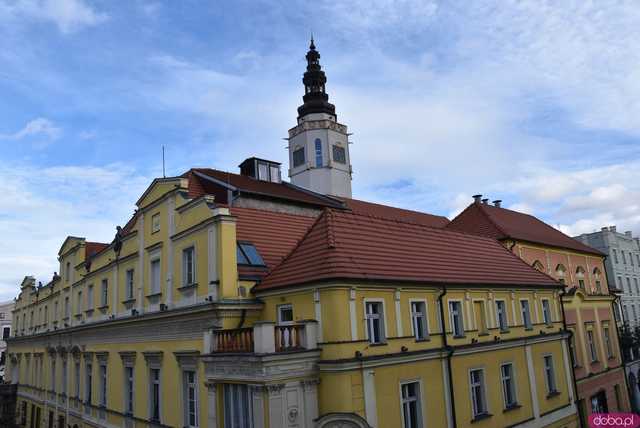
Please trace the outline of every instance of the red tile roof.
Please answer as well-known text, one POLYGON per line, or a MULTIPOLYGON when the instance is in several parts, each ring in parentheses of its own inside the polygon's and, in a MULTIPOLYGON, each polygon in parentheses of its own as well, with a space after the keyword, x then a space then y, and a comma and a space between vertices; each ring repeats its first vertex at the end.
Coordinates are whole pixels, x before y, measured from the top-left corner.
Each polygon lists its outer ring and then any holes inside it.
POLYGON ((258 291, 332 279, 385 280, 429 283, 550 286, 557 287, 558 283, 550 277, 532 268, 510 252, 494 239, 430 227, 420 224, 404 222, 332 209, 326 209, 286 259, 254 288, 258 291))
POLYGON ((448 229, 478 234, 500 240, 505 239, 521 240, 560 248, 569 249, 581 252, 599 255, 605 255, 598 250, 588 246, 568 236, 531 215, 491 205, 479 203, 472 203, 446 226, 448 229))
POLYGON ((445 216, 439 216, 426 213, 398 208, 390 206, 353 199, 345 198, 340 198, 353 213, 357 214, 366 215, 377 218, 394 220, 399 221, 420 224, 427 226, 441 228, 446 226, 450 222, 445 216))
POLYGON ((93 256, 108 247, 110 244, 105 243, 93 242, 85 242, 85 260, 88 260, 93 256))

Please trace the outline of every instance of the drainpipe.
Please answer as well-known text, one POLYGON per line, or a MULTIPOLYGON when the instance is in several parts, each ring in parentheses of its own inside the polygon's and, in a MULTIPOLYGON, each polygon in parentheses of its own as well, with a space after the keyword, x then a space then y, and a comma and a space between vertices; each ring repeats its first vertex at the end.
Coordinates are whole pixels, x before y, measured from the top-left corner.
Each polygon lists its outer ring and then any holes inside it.
POLYGON ((451 407, 452 420, 453 428, 457 428, 456 413, 453 383, 451 359, 454 351, 453 347, 448 345, 445 324, 444 311, 443 298, 447 293, 446 285, 443 285, 443 289, 438 298, 440 309, 440 315, 441 333, 443 340, 443 345, 447 352, 446 360, 448 373, 449 395, 449 399, 451 407))
MULTIPOLYGON (((612 307, 614 322, 616 324, 613 330, 616 335, 616 340, 618 344, 618 351, 622 365, 624 382, 628 397, 629 401, 629 406, 630 410, 635 412, 638 409, 634 409, 635 405, 633 401, 633 397, 634 385, 629 385, 627 377, 627 363, 624 353, 620 344, 619 334, 616 317, 615 315, 616 313, 615 309, 616 303, 620 298, 620 296, 613 294, 614 298, 612 302, 612 307)), ((625 322, 624 318, 624 314, 622 310, 620 310, 620 315, 623 322, 623 327, 625 322)), ((630 352, 633 356, 633 347, 630 352)))
POLYGON ((578 409, 579 422, 582 426, 582 418, 580 414, 580 409, 578 405, 579 400, 578 396, 578 392, 577 383, 575 378, 574 365, 575 360, 573 347, 571 346, 571 342, 573 338, 573 332, 568 329, 565 316, 565 310, 564 305, 563 298, 566 294, 566 289, 564 286, 560 294, 560 302, 561 308, 563 329, 568 335, 568 347, 571 367, 571 371, 572 387, 574 391, 574 403, 576 406, 577 411, 578 409))

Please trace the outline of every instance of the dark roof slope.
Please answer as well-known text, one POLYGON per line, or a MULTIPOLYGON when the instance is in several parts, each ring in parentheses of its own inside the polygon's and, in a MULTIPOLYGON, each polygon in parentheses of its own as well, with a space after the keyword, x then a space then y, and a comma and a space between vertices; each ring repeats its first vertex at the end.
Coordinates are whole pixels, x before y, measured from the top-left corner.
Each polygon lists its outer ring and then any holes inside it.
POLYGON ((439 216, 421 212, 403 209, 385 205, 347 198, 340 198, 351 211, 356 214, 365 215, 378 218, 420 224, 427 226, 441 228, 446 226, 450 221, 444 216, 439 216))
POLYGON ((302 240, 281 264, 277 267, 256 287, 257 291, 332 279, 386 280, 429 283, 506 285, 559 286, 557 282, 548 276, 532 268, 512 254, 494 239, 416 224, 385 219, 343 211, 326 209, 302 240))
POLYGON ((110 244, 106 243, 92 242, 85 242, 85 260, 89 260, 91 257, 100 252, 109 246, 110 244))
POLYGON ((491 205, 479 203, 472 203, 446 226, 448 229, 478 234, 500 240, 508 238, 536 243, 598 255, 605 255, 598 250, 588 246, 568 236, 531 215, 491 205))

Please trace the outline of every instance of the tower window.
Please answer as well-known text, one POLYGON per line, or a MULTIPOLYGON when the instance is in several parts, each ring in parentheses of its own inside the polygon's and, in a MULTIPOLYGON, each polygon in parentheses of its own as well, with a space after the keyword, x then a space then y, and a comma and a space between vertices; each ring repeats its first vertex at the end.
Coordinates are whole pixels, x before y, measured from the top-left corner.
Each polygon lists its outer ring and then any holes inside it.
POLYGON ((346 152, 345 148, 337 145, 333 145, 332 149, 333 153, 333 161, 338 163, 345 164, 346 164, 346 152))
POLYGON ((320 139, 316 139, 315 142, 315 161, 316 167, 322 167, 323 163, 322 154, 322 144, 320 139))
POLYGON ((305 154, 304 147, 303 147, 296 149, 293 153, 293 167, 297 167, 304 164, 305 162, 305 154))

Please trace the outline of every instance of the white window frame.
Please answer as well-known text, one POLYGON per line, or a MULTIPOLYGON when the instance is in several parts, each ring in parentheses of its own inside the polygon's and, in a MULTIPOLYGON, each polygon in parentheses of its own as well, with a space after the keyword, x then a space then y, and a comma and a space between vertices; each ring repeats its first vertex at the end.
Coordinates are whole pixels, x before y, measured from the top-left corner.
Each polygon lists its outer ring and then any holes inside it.
POLYGON ((423 388, 421 379, 412 379, 410 380, 404 380, 399 383, 399 389, 400 409, 402 424, 402 428, 425 428, 425 422, 423 400, 423 388), (418 425, 414 426, 410 425, 405 419, 404 405, 409 402, 413 402, 417 403, 418 425), (403 396, 403 386, 410 384, 417 384, 417 390, 418 394, 415 400, 405 400, 403 396))
POLYGON ((412 336, 417 340, 429 340, 430 336, 429 319, 427 300, 425 299, 409 299, 409 303, 411 323, 411 328, 412 336), (424 337, 420 338, 416 338, 416 322, 421 322, 416 320, 416 317, 413 310, 413 303, 418 303, 422 304, 424 308, 424 312, 422 314, 422 325, 424 332, 424 337))
POLYGON ((525 330, 529 330, 533 329, 533 324, 531 312, 531 306, 530 302, 528 298, 521 298, 520 300, 519 298, 520 308, 520 313, 522 321, 523 328, 525 328, 525 330), (527 306, 528 326, 526 321, 525 320, 523 302, 527 302, 527 306))
POLYGON ((470 399, 472 414, 472 418, 475 419, 481 416, 489 414, 489 404, 487 399, 486 382, 485 371, 484 367, 475 367, 469 369, 467 377, 469 389, 470 399), (471 374, 476 371, 480 371, 482 375, 481 376, 480 391, 483 404, 484 402, 485 409, 479 412, 476 408, 476 403, 474 399, 474 385, 472 382, 471 374))
POLYGON ((198 374, 195 368, 182 369, 183 389, 183 399, 184 421, 184 426, 187 428, 199 428, 199 406, 200 404, 198 399, 199 395, 198 386, 198 374), (189 391, 192 387, 194 391, 194 413, 195 423, 191 425, 190 416, 190 404, 189 391), (193 374, 193 382, 189 382, 188 377, 189 372, 193 374))
POLYGON ((196 278, 196 252, 195 245, 191 245, 182 249, 182 286, 188 286, 193 285, 197 283, 196 278), (187 254, 191 251, 191 275, 192 277, 190 282, 188 276, 188 267, 187 254))
POLYGON ((149 275, 150 283, 149 281, 150 289, 149 294, 152 295, 160 294, 162 290, 162 263, 160 254, 154 254, 149 261, 149 275), (158 271, 157 278, 154 276, 153 265, 157 262, 158 264, 158 271), (156 278, 157 280, 157 288, 156 285, 156 278))
POLYGON ((547 394, 549 395, 558 393, 556 376, 555 369, 555 364, 554 359, 552 354, 543 354, 543 366, 545 383, 547 394), (551 362, 551 366, 547 366, 547 361, 551 362), (550 377, 553 383, 553 389, 550 383, 550 377), (548 375, 550 371, 551 376, 548 375))
POLYGON ((134 300, 135 274, 135 269, 131 268, 126 270, 125 275, 125 295, 127 300, 134 300))
POLYGON ((548 298, 544 298, 542 299, 541 300, 541 305, 543 318, 543 322, 548 326, 550 326, 553 324, 553 320, 550 300, 548 298), (546 309, 545 306, 545 302, 546 304, 546 309))
POLYGON ((462 300, 458 299, 448 299, 447 303, 449 315, 449 321, 451 333, 455 337, 464 337, 465 333, 464 308, 464 304, 462 300), (460 334, 456 334, 454 326, 454 316, 452 308, 452 303, 456 303, 459 304, 459 311, 458 311, 460 319, 460 334))
POLYGON ((504 408, 509 409, 516 407, 518 405, 517 382, 515 371, 515 364, 512 362, 506 362, 500 365, 500 369, 501 387, 502 391, 504 408), (503 372, 503 367, 510 366, 511 368, 510 380, 512 388, 513 403, 507 403, 507 394, 505 382, 506 379, 503 372))
POLYGON ((494 301, 497 327, 501 332, 505 332, 509 330, 509 326, 508 311, 507 306, 506 299, 495 299, 494 301), (500 320, 500 312, 498 307, 498 303, 502 303, 503 307, 502 311, 504 316, 505 323, 505 327, 503 330, 500 320))
POLYGON ((380 298, 365 298, 363 301, 364 323, 365 337, 371 344, 381 344, 387 342, 386 315, 386 310, 385 303, 384 299, 380 298), (374 342, 370 340, 369 333, 369 328, 370 318, 367 313, 367 305, 370 304, 378 304, 378 303, 382 305, 382 315, 378 318, 380 321, 380 335, 381 333, 380 341, 374 342))
POLYGON ((149 384, 149 419, 156 422, 161 422, 162 418, 162 371, 160 367, 156 366, 153 366, 148 368, 149 384), (154 406, 153 394, 154 386, 157 382, 158 388, 158 418, 156 419, 153 418, 154 406), (153 373, 156 369, 158 373, 158 378, 156 381, 153 377, 153 373))
POLYGON ((293 306, 292 304, 282 304, 276 306, 277 314, 277 319, 278 325, 289 325, 294 323, 293 306), (282 311, 285 310, 290 310, 291 312, 291 321, 284 321, 282 315, 282 311))

